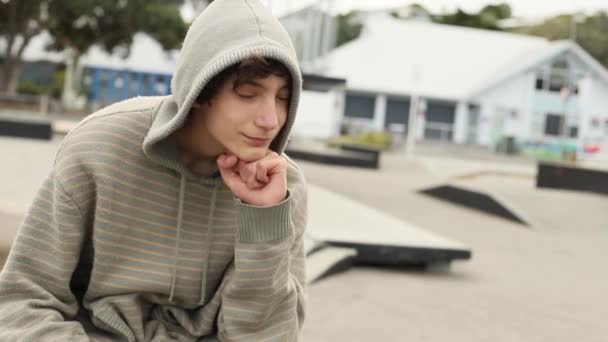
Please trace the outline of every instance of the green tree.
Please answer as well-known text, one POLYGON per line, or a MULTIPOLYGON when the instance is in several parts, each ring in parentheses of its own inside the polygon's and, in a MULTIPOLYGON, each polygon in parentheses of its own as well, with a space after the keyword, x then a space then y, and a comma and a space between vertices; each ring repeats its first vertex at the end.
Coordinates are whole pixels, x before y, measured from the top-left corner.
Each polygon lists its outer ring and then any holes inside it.
POLYGON ((336 47, 344 44, 352 40, 357 38, 360 34, 364 25, 356 19, 357 12, 353 11, 346 14, 337 16, 337 30, 336 47))
MULTIPOLYGON (((604 12, 599 12, 593 15, 585 17, 576 24, 576 42, 578 44, 603 65, 608 67, 608 36, 604 33, 608 31, 608 13, 604 12)), ((544 37, 551 40, 569 39, 571 35, 572 22, 576 16, 567 14, 569 15, 561 15, 548 19, 541 24, 524 27, 514 28, 514 32, 544 37)))
POLYGON ((511 18, 511 7, 507 4, 499 4, 497 5, 488 5, 481 9, 478 13, 470 14, 458 8, 456 12, 444 15, 437 15, 433 16, 433 21, 438 23, 475 28, 500 31, 499 21, 503 19, 511 18))
MULTIPOLYGON (((15 40, 24 41, 23 50, 29 41, 15 37, 31 37, 44 29, 48 31, 54 40, 47 49, 59 51, 67 51, 70 57, 67 62, 66 79, 67 86, 71 89, 70 85, 71 75, 80 55, 93 45, 97 44, 110 52, 119 47, 128 55, 134 33, 145 32, 155 38, 165 49, 178 48, 188 27, 179 14, 179 1, 172 0, 27 0, 0 0, 0 17, 1 21, 0 32, 7 41, 15 40), (7 21, 13 26, 3 24, 7 21), (20 16, 13 16, 17 12, 20 16)), ((21 63, 21 54, 13 54, 11 58, 4 58, 1 70, 10 70, 7 61, 13 68, 21 63)), ((14 92, 19 74, 14 72, 1 82, 15 87, 8 90, 14 92)))
POLYGON ((0 58, 1 62, 0 67, 0 92, 7 92, 13 94, 16 92, 18 79, 21 69, 21 57, 25 49, 33 37, 40 33, 42 28, 41 20, 44 15, 43 10, 47 2, 46 0, 0 0, 0 41, 0 58))
POLYGON ((67 51, 65 86, 62 99, 65 106, 69 107, 75 98, 75 90, 72 84, 79 57, 93 45, 99 45, 109 52, 120 46, 125 56, 129 54, 129 50, 134 34, 138 32, 146 32, 158 41, 165 49, 177 48, 182 40, 187 28, 180 15, 178 5, 166 0, 63 0, 59 1, 51 1, 48 9, 49 17, 45 27, 54 38, 53 43, 48 47, 53 50, 67 51))

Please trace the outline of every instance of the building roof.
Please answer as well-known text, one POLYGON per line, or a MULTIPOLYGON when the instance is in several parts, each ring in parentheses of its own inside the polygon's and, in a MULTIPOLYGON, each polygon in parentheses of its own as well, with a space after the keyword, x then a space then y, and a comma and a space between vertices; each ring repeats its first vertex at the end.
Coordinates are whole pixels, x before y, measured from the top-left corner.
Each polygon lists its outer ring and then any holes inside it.
POLYGON ((590 73, 608 84, 608 70, 577 44, 569 40, 563 40, 559 41, 555 41, 545 48, 516 61, 499 72, 491 76, 483 83, 469 93, 467 97, 471 98, 480 95, 506 81, 512 77, 551 60, 558 56, 567 52, 573 55, 579 64, 583 64, 590 73))
POLYGON ((492 85, 498 74, 504 79, 520 66, 535 60, 534 56, 545 55, 556 48, 556 44, 543 38, 500 32, 452 26, 416 21, 401 20, 382 15, 368 18, 361 37, 338 48, 329 54, 326 60, 326 75, 336 77, 343 77, 347 79, 347 88, 353 90, 406 95, 415 93, 426 97, 453 100, 464 99, 492 85))

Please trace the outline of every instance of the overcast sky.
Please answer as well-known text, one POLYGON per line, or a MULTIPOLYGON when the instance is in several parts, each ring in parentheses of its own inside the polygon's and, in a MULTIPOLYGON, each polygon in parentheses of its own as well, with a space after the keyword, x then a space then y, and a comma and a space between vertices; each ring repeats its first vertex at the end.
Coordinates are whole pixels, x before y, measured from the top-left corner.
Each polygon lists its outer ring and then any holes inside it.
MULTIPOLYGON (((523 17, 534 19, 546 17, 564 13, 580 12, 593 13, 599 10, 603 10, 608 11, 608 0, 506 0, 502 1, 482 0, 419 0, 415 1, 401 0, 334 0, 334 11, 341 12, 346 12, 353 9, 370 9, 406 5, 414 3, 418 3, 424 6, 433 13, 440 13, 443 11, 452 11, 458 7, 468 11, 475 12, 487 4, 508 3, 514 12, 514 16, 523 17)), ((297 7, 302 3, 309 3, 315 0, 262 0, 268 3, 271 3, 273 7, 297 7)))

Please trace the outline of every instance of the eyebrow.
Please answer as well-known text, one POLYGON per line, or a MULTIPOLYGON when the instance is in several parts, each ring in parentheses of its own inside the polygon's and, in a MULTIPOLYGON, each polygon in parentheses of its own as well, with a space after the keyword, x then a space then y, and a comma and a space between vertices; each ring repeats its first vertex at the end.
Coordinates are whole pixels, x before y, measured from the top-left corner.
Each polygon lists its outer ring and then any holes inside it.
MULTIPOLYGON (((237 86, 237 87, 243 85, 251 85, 258 88, 265 88, 262 84, 254 80, 250 80, 246 81, 237 86)), ((283 87, 279 88, 279 91, 286 89, 290 94, 291 92, 291 90, 289 86, 286 81, 286 83, 283 87)))

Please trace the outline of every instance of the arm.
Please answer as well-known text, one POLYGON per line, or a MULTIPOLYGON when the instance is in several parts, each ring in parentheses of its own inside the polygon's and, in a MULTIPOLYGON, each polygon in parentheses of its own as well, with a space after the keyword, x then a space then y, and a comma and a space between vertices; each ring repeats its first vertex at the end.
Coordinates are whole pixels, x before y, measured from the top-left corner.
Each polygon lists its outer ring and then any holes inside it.
POLYGON ((65 190, 56 173, 52 172, 38 192, 12 246, 7 262, 0 276, 0 341, 89 341, 83 328, 78 322, 71 321, 78 313, 78 304, 70 289, 70 280, 79 258, 84 232, 83 218, 77 205, 65 190))
POLYGON ((234 273, 222 294, 222 305, 218 320, 219 336, 222 341, 296 341, 305 317, 305 260, 303 240, 307 214, 307 194, 305 181, 299 170, 290 164, 288 177, 289 190, 285 199, 277 204, 268 206, 258 206, 241 203, 239 231, 235 248, 234 273))

